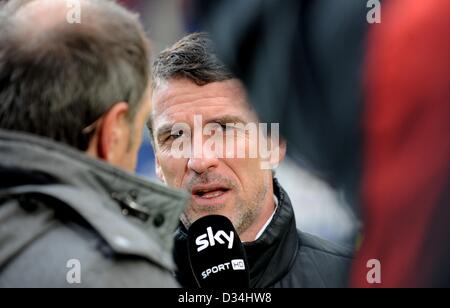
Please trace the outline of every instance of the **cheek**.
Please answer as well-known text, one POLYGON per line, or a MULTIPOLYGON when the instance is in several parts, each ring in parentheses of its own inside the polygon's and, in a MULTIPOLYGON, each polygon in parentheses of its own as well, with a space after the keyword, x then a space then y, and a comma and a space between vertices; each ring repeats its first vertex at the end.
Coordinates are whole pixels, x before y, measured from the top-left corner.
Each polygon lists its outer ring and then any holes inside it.
POLYGON ((248 192, 250 188, 258 185, 262 182, 265 175, 264 171, 260 167, 260 159, 250 159, 229 159, 225 160, 225 163, 232 171, 239 180, 241 185, 244 192, 248 192))

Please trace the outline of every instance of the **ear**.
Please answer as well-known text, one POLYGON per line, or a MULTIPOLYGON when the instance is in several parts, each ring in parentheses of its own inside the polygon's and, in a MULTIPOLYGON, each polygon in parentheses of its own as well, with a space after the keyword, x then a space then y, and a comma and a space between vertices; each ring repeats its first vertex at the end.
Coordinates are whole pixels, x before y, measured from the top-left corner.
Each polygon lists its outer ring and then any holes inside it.
POLYGON ((270 139, 272 144, 272 142, 276 143, 275 146, 270 153, 269 163, 271 167, 271 169, 275 169, 284 161, 286 154, 287 148, 287 144, 285 140, 286 139, 275 140, 271 140, 269 137, 269 141, 270 139))
POLYGON ((98 157, 113 164, 119 161, 126 151, 129 145, 131 129, 127 119, 129 109, 129 105, 123 101, 114 105, 103 117, 99 125, 99 128, 97 133, 98 145, 98 157))
POLYGON ((278 164, 281 164, 285 159, 287 151, 287 143, 285 139, 281 139, 279 143, 280 145, 280 154, 278 160, 278 164))

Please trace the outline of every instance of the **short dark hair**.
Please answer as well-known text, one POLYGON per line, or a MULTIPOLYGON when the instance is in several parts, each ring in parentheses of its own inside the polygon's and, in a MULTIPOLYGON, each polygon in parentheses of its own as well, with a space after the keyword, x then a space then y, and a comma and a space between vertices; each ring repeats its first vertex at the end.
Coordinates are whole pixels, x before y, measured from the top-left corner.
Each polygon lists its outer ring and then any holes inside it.
MULTIPOLYGON (((8 12, 0 12, 0 129, 22 131, 44 136, 85 151, 88 147, 92 135, 83 130, 93 123, 118 102, 127 102, 130 107, 130 121, 134 118, 141 104, 144 93, 148 86, 150 72, 148 42, 137 16, 128 11, 113 1, 101 0, 84 1, 81 23, 70 24, 64 20, 48 27, 41 33, 30 28, 34 23, 21 20, 16 16, 24 7, 8 12)), ((9 3, 28 3, 33 1, 13 0, 9 3)))
MULTIPOLYGON (((219 82, 229 80, 235 78, 229 70, 218 58, 215 52, 212 41, 207 33, 201 32, 187 35, 172 46, 160 53, 154 62, 152 71, 153 75, 153 88, 156 89, 161 83, 172 79, 185 78, 190 80, 200 86, 215 82, 219 82)), ((153 139, 153 125, 151 116, 148 125, 152 141, 153 139)))

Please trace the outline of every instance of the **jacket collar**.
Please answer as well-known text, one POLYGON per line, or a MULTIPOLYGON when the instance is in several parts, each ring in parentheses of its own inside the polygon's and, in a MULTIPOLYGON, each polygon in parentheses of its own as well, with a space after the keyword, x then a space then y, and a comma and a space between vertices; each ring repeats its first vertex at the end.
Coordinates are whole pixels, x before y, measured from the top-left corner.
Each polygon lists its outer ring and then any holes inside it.
POLYGON ((290 270, 297 254, 298 246, 298 237, 294 213, 291 202, 285 190, 282 188, 277 179, 274 179, 274 191, 279 203, 273 219, 263 234, 257 241, 244 244, 250 268, 251 286, 257 288, 262 288, 269 287, 284 277, 290 270))
MULTIPOLYGON (((274 192, 278 200, 278 206, 272 221, 258 240, 244 244, 245 249, 250 269, 250 286, 253 288, 264 288, 272 286, 286 275, 292 266, 298 251, 298 237, 293 209, 289 198, 287 194, 276 179, 274 179, 274 192)), ((178 267, 177 278, 182 285, 186 287, 196 287, 195 279, 192 274, 188 259, 187 236, 186 229, 181 225, 176 235, 174 257, 178 267)))
MULTIPOLYGON (((172 267, 171 254, 173 239, 173 231, 177 228, 180 215, 183 211, 187 200, 186 194, 148 181, 118 169, 97 159, 91 158, 83 153, 69 147, 47 139, 20 133, 0 131, 0 152, 2 156, 0 163, 0 169, 3 174, 24 174, 16 177, 22 182, 18 185, 13 176, 0 178, 0 189, 4 191, 24 185, 34 185, 33 190, 45 179, 44 183, 56 185, 55 189, 41 187, 42 193, 47 193, 65 201, 87 220, 102 235, 115 250, 121 253, 137 254, 151 259, 167 267, 172 267), (121 214, 124 208, 129 210, 136 207, 149 217, 145 222, 135 217, 124 220, 121 214), (39 178, 39 183, 22 181, 29 176, 33 178, 39 178), (84 196, 77 196, 73 190, 67 188, 80 188, 84 196), (78 200, 90 200, 93 206, 87 206, 78 200)), ((24 187, 24 191, 30 188, 24 187)))

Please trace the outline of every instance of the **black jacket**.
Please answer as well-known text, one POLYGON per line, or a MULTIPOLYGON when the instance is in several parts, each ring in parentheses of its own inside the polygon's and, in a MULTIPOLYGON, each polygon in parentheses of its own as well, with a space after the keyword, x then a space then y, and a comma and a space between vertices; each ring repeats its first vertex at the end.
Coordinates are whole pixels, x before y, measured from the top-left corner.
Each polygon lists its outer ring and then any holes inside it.
POLYGON ((172 255, 173 234, 186 201, 184 194, 147 182, 70 148, 45 139, 21 134, 0 131, 0 288, 5 287, 178 287, 172 273, 174 269, 172 255), (81 284, 71 284, 71 270, 75 268, 71 260, 79 260, 81 284))
MULTIPOLYGON (((250 287, 255 288, 336 288, 347 287, 349 270, 352 259, 352 250, 333 244, 297 230, 294 214, 290 199, 275 179, 274 184, 275 193, 279 202, 277 210, 272 221, 261 237, 256 242, 244 244, 250 268, 250 287)), ((175 261, 178 267, 177 278, 182 286, 193 288, 197 286, 189 265, 187 250, 187 239, 186 230, 182 227, 177 231, 175 246, 175 261)))

